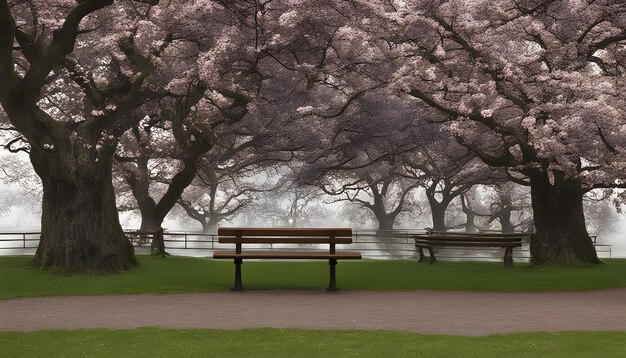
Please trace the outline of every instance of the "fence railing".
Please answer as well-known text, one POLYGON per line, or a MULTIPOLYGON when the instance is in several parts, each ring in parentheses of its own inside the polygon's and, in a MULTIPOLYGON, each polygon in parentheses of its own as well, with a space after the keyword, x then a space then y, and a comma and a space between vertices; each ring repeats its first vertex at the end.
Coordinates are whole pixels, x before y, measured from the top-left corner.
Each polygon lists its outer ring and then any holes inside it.
MULTIPOLYGON (((361 252, 364 258, 381 259, 415 259, 417 256, 412 235, 427 233, 424 229, 386 230, 353 230, 353 244, 337 245, 337 249, 351 250, 361 252)), ((226 250, 232 250, 232 244, 220 244, 216 233, 187 232, 182 231, 164 232, 164 241, 166 250, 173 254, 195 256, 211 256, 213 251, 226 250)), ((27 254, 32 253, 39 243, 40 231, 28 231, 26 232, 0 232, 0 254, 27 254)), ((437 258, 456 260, 460 259, 501 260, 503 249, 477 248, 445 248, 437 249, 437 258)), ((127 230, 126 233, 138 252, 149 250, 152 238, 148 235, 138 235, 137 230, 127 230)), ((592 235, 593 242, 599 257, 604 258, 612 258, 611 245, 603 242, 592 235)), ((262 250, 279 248, 283 250, 298 250, 297 244, 258 244, 254 249, 262 250)), ((525 242, 521 248, 513 250, 514 258, 522 261, 530 259, 529 243, 525 242)), ((307 245, 308 249, 328 250, 326 245, 307 245)))
POLYGON ((26 232, 0 232, 0 249, 30 249, 37 248, 39 241, 41 232, 37 231, 30 231, 26 232), (10 246, 4 243, 14 243, 14 246, 10 246))

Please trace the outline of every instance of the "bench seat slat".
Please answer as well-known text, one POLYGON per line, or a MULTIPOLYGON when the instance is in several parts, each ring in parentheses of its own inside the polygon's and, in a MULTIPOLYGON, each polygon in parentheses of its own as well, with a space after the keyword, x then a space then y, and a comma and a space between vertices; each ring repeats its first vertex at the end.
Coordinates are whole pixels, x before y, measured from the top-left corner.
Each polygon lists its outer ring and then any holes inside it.
POLYGON ((250 237, 244 236, 239 239, 237 237, 225 236, 221 236, 218 240, 219 243, 238 243, 240 242, 244 244, 251 243, 273 243, 296 244, 330 244, 331 242, 337 244, 352 244, 352 238, 339 237, 332 240, 328 237, 250 237))
POLYGON ((520 247, 522 243, 516 242, 509 242, 511 243, 503 242, 499 243, 495 242, 462 242, 448 241, 444 242, 432 241, 423 241, 419 242, 415 242, 417 247, 440 246, 445 246, 468 247, 520 247))
POLYGON ((218 236, 236 236, 238 235, 245 236, 311 236, 315 237, 330 236, 333 232, 335 237, 352 237, 352 230, 348 228, 237 228, 226 227, 218 229, 218 236))
POLYGON ((522 238, 519 237, 515 238, 500 238, 478 237, 463 237, 457 236, 453 237, 433 236, 425 236, 421 237, 415 237, 415 241, 433 241, 431 242, 439 241, 446 242, 444 241, 465 242, 463 241, 472 242, 496 242, 494 243, 503 242, 522 242, 522 238))
POLYGON ((318 252, 307 252, 277 251, 249 251, 238 254, 234 251, 221 251, 213 253, 213 259, 361 259, 362 257, 360 253, 356 252, 338 252, 334 254, 318 252))
POLYGON ((532 236, 532 233, 490 233, 480 232, 476 233, 458 232, 452 232, 434 231, 427 234, 419 234, 422 236, 428 236, 426 235, 435 236, 464 236, 493 237, 525 237, 532 236))

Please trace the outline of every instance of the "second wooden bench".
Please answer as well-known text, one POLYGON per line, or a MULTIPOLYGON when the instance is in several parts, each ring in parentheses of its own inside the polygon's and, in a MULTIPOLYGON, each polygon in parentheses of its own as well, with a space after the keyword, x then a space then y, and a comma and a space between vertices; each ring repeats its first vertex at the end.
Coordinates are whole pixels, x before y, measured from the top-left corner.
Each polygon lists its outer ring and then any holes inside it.
POLYGON ((216 251, 213 255, 213 259, 233 259, 235 266, 235 282, 233 290, 238 291, 243 290, 241 274, 241 267, 243 259, 272 259, 276 260, 287 259, 295 260, 300 259, 312 260, 319 259, 328 259, 330 267, 329 291, 336 291, 336 267, 338 259, 362 259, 361 253, 355 252, 336 252, 336 244, 352 244, 352 230, 348 228, 218 228, 218 242, 235 244, 235 251, 216 251), (300 251, 300 248, 293 250, 287 250, 243 251, 243 244, 328 244, 328 251, 300 251))
POLYGON ((459 233, 451 232, 440 232, 429 230, 427 234, 414 236, 415 242, 415 246, 419 253, 419 262, 423 262, 424 256, 423 249, 428 249, 431 263, 436 261, 433 248, 436 247, 484 247, 505 248, 503 260, 504 266, 508 267, 513 265, 513 249, 517 247, 521 247, 523 239, 531 235, 522 233, 516 234, 459 233))

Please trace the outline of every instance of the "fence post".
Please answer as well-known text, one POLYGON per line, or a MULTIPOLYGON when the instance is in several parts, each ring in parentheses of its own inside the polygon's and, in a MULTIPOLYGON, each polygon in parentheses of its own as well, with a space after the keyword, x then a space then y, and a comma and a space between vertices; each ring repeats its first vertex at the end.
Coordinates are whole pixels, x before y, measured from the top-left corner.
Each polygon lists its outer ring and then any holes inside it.
POLYGON ((390 246, 390 242, 389 238, 386 238, 387 253, 388 253, 390 257, 391 255, 390 246))
POLYGON ((184 238, 184 246, 186 250, 187 248, 187 234, 185 231, 184 238))
POLYGON ((23 237, 23 248, 26 248, 26 233, 22 233, 23 237))

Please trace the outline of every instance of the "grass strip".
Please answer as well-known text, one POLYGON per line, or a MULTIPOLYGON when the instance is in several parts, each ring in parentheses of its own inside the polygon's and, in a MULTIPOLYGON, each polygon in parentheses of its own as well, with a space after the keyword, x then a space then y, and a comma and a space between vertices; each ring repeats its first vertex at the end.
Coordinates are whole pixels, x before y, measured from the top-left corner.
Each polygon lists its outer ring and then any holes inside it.
MULTIPOLYGON (((340 262, 337 268, 338 287, 343 290, 435 290, 523 292, 536 291, 579 291, 626 287, 626 259, 613 259, 595 267, 533 268, 526 264, 517 264, 512 268, 503 268, 501 263, 487 262, 439 262, 433 265, 416 263, 411 261, 378 261, 340 262)), ((60 295, 92 295, 201 292, 227 290, 233 285, 234 267, 233 262, 187 257, 167 257, 138 256, 140 266, 122 274, 105 276, 83 275, 64 276, 33 270, 29 264, 32 257, 24 256, 0 256, 0 299, 24 297, 60 295)), ((270 289, 289 289, 320 290, 328 286, 328 265, 325 261, 295 262, 265 262, 244 262, 242 267, 244 287, 251 290, 270 289)))
POLYGON ((447 336, 385 331, 342 330, 261 329, 225 330, 140 328, 131 330, 110 330, 100 329, 78 330, 52 330, 29 333, 0 332, 0 356, 25 357, 202 357, 210 356, 223 357, 321 357, 330 355, 344 357, 395 357, 399 356, 466 357, 504 356, 511 357, 623 357, 626 350, 626 332, 574 332, 552 333, 522 333, 473 337, 447 336))

